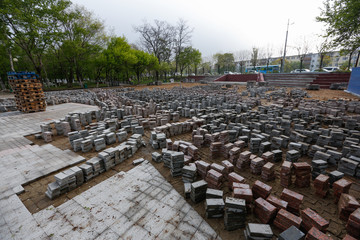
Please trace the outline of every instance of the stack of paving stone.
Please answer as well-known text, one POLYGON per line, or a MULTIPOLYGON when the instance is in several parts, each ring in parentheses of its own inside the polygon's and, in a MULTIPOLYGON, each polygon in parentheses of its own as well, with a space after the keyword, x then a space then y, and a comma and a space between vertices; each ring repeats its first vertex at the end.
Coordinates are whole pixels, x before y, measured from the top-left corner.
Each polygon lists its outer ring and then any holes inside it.
POLYGON ((212 159, 216 158, 220 156, 222 147, 222 143, 220 142, 212 142, 210 145, 210 156, 212 159))
POLYGON ((112 144, 116 142, 116 137, 115 133, 109 133, 105 135, 106 144, 108 145, 112 144))
POLYGON ((229 154, 229 160, 232 164, 236 165, 237 160, 238 160, 241 149, 237 147, 234 147, 230 149, 229 154))
POLYGON ((238 161, 237 161, 235 166, 239 169, 245 169, 249 168, 251 160, 250 161, 251 152, 247 151, 243 151, 245 152, 240 153, 238 161))
POLYGON ((68 191, 70 191, 76 188, 77 186, 76 177, 75 172, 69 169, 66 170, 62 172, 68 176, 68 191))
POLYGON ((332 165, 338 165, 338 163, 340 160, 342 156, 342 153, 341 153, 337 151, 331 150, 327 150, 327 152, 326 153, 330 155, 329 160, 328 158, 328 163, 332 165))
POLYGON ((113 152, 113 156, 107 152, 105 151, 103 151, 98 154, 98 159, 99 157, 102 161, 104 165, 105 170, 108 171, 111 167, 115 166, 115 156, 113 152))
POLYGON ((189 183, 185 182, 184 185, 184 194, 186 199, 190 198, 191 192, 191 183, 189 183))
POLYGON ((334 181, 333 188, 333 192, 335 199, 335 203, 337 203, 339 199, 340 198, 342 193, 347 193, 348 195, 351 186, 352 184, 353 183, 343 178, 339 180, 335 182, 334 181))
POLYGON ((101 151, 101 150, 106 148, 106 143, 104 138, 98 138, 94 140, 95 150, 97 151, 101 151))
POLYGON ((271 181, 275 179, 275 175, 274 164, 269 162, 268 162, 262 167, 261 178, 266 181, 271 181))
POLYGON ((260 144, 259 153, 260 156, 264 154, 266 152, 272 151, 271 150, 271 143, 267 141, 265 142, 263 142, 260 144))
POLYGON ((211 169, 207 172, 205 179, 208 184, 208 187, 215 189, 220 189, 222 186, 223 176, 222 174, 218 172, 213 169, 211 169))
POLYGON ((327 162, 323 160, 312 160, 312 178, 314 179, 321 174, 325 174, 328 166, 327 162))
POLYGON ((120 143, 126 140, 127 138, 127 132, 125 131, 120 131, 116 133, 117 139, 118 137, 118 142, 120 143))
POLYGON ((317 140, 316 143, 316 145, 322 146, 322 147, 326 145, 329 145, 331 138, 328 136, 320 135, 317 140))
POLYGON ((172 140, 170 139, 166 139, 166 149, 171 150, 172 150, 173 144, 172 140))
POLYGON ((191 144, 190 146, 189 144, 188 150, 188 154, 191 158, 192 156, 192 159, 196 161, 197 160, 200 158, 199 155, 199 151, 197 147, 191 144))
POLYGON ((360 208, 359 208, 353 212, 349 217, 346 227, 347 233, 351 235, 353 237, 357 239, 360 239, 360 208))
POLYGON ((152 156, 152 160, 158 163, 162 162, 162 155, 161 154, 157 152, 154 152, 150 155, 152 156))
POLYGON ((242 149, 245 147, 245 142, 241 140, 236 141, 234 142, 234 146, 239 148, 242 149))
POLYGON ((293 164, 295 171, 296 180, 295 181, 295 185, 298 187, 309 187, 310 185, 311 171, 311 167, 308 163, 304 162, 301 162, 297 163, 293 163, 293 164))
POLYGON ((300 152, 296 150, 289 150, 288 152, 287 150, 286 157, 286 161, 295 162, 297 162, 299 160, 300 156, 300 152))
POLYGON ((210 170, 210 164, 207 163, 201 160, 200 161, 196 161, 195 163, 196 165, 197 171, 201 177, 201 178, 205 179, 206 176, 208 171, 210 170))
POLYGON ((270 225, 266 224, 260 224, 252 223, 248 223, 244 231, 244 233, 245 239, 250 240, 257 240, 261 239, 262 240, 271 240, 273 237, 273 233, 271 228, 270 225))
POLYGON ((105 171, 104 167, 104 163, 102 159, 98 157, 94 157, 90 159, 85 163, 91 165, 93 169, 93 173, 94 177, 99 175, 101 173, 105 171))
POLYGON ((93 176, 93 169, 91 165, 87 164, 83 164, 79 166, 79 167, 83 172, 85 182, 86 181, 88 181, 93 178, 94 174, 93 176))
POLYGON ((256 158, 252 160, 251 159, 250 169, 251 173, 258 175, 261 175, 262 169, 266 162, 265 161, 265 160, 259 157, 256 158))
POLYGON ((220 131, 219 140, 222 144, 223 146, 227 144, 229 141, 229 131, 226 130, 221 132, 220 131))
POLYGON ((246 217, 246 204, 244 199, 238 199, 230 197, 226 197, 225 202, 225 210, 224 221, 225 229, 228 231, 232 231, 241 228, 245 227, 246 217))
POLYGON ((254 211, 256 215, 260 220, 263 223, 268 223, 275 217, 276 213, 276 207, 271 204, 262 198, 260 197, 255 200, 255 207, 254 211))
POLYGON ((330 160, 330 155, 324 152, 320 151, 316 151, 313 158, 315 160, 323 160, 327 162, 328 162, 329 158, 330 160))
POLYGON ((206 193, 206 199, 211 199, 218 198, 223 199, 223 192, 222 190, 218 190, 209 188, 207 188, 206 193))
POLYGON ((45 194, 48 198, 52 200, 57 197, 60 196, 61 192, 60 193, 60 188, 61 188, 59 184, 55 181, 56 182, 51 182, 47 187, 47 192, 46 190, 45 194))
POLYGON ((184 153, 180 152, 172 152, 171 155, 170 164, 171 174, 173 177, 180 176, 182 173, 182 169, 184 165, 184 153))
POLYGON ((329 222, 323 218, 317 213, 311 209, 310 208, 306 208, 306 209, 301 211, 301 217, 303 221, 302 223, 302 227, 307 231, 308 231, 313 227, 315 227, 321 231, 326 232, 327 229, 329 225, 329 222))
POLYGON ((287 161, 284 161, 281 167, 280 174, 280 182, 281 186, 286 187, 290 186, 292 182, 292 175, 291 173, 292 163, 287 161))
POLYGON ((272 187, 258 180, 257 180, 252 187, 252 190, 254 198, 256 199, 260 197, 264 199, 266 199, 270 194, 272 190, 272 187))
POLYGON ((232 143, 228 143, 224 145, 223 144, 221 149, 223 157, 227 159, 229 158, 230 151, 234 146, 234 144, 232 143))
POLYGON ((281 194, 280 199, 284 200, 284 201, 288 202, 288 206, 287 210, 292 213, 299 216, 300 206, 303 200, 304 196, 296 192, 290 190, 286 188, 284 188, 281 194))
POLYGON ((91 151, 93 147, 93 141, 89 139, 87 140, 85 140, 81 142, 81 148, 83 153, 85 153, 91 151))
POLYGON ((273 150, 272 152, 274 155, 274 159, 273 157, 274 162, 278 162, 282 161, 282 151, 278 149, 277 150, 273 150))
POLYGON ((232 188, 234 182, 241 183, 245 183, 245 178, 244 178, 238 174, 234 172, 232 172, 228 174, 228 187, 231 188, 232 188))
POLYGON ((166 149, 163 149, 162 152, 162 157, 164 165, 164 166, 170 168, 171 166, 170 167, 171 158, 171 154, 174 152, 166 149))
POLYGON ((77 139, 72 142, 73 150, 76 152, 81 150, 81 146, 83 139, 84 138, 79 138, 77 139))
POLYGON ((278 198, 271 194, 267 197, 267 199, 266 200, 277 208, 277 212, 278 211, 281 209, 282 209, 286 210, 287 208, 288 203, 285 201, 278 198))
POLYGON ((320 146, 316 145, 311 145, 310 150, 308 152, 308 156, 311 158, 313 158, 316 152, 318 151, 325 152, 326 150, 326 149, 320 146))
POLYGON ((249 209, 251 209, 252 204, 253 200, 253 195, 252 191, 249 186, 245 186, 246 184, 241 184, 242 186, 238 186, 240 185, 239 183, 234 183, 233 186, 233 190, 232 197, 239 199, 244 199, 246 202, 246 207, 249 209))
POLYGON ((278 240, 304 240, 305 238, 305 234, 296 227, 293 225, 281 233, 279 235, 278 240))
POLYGON ((227 160, 225 160, 221 162, 222 166, 224 166, 224 177, 227 178, 228 178, 228 174, 229 174, 234 171, 234 165, 230 162, 227 160))
POLYGON ((185 182, 191 183, 195 181, 197 176, 196 167, 196 166, 191 165, 193 166, 184 166, 182 169, 182 178, 183 182, 184 182, 187 183, 185 182))
POLYGON ((335 182, 339 180, 344 177, 344 173, 340 172, 336 170, 335 170, 329 173, 329 179, 330 187, 332 188, 334 182, 335 182))
POLYGON ((75 173, 76 181, 76 186, 79 186, 83 184, 85 180, 84 178, 84 174, 81 168, 80 168, 76 166, 73 167, 69 169, 75 173))
MULTIPOLYGON (((49 184, 47 190, 45 194, 51 199, 53 199, 56 197, 69 191, 69 186, 70 178, 71 176, 63 172, 60 172, 54 176, 55 178, 55 182, 49 184)), ((76 184, 76 180, 75 178, 75 182, 76 184)))
POLYGON ((284 209, 280 209, 278 212, 274 221, 274 225, 278 228, 283 231, 287 229, 292 226, 295 226, 296 228, 300 228, 302 221, 303 220, 299 217, 291 213, 284 209))
POLYGON ((357 209, 360 208, 360 205, 356 198, 351 195, 344 193, 342 193, 338 203, 338 210, 340 218, 341 219, 345 221, 348 221, 349 216, 357 209))
POLYGON ((201 147, 203 145, 204 141, 204 136, 202 135, 194 135, 193 138, 193 144, 198 147, 201 147))
POLYGON ((191 190, 190 197, 193 202, 196 203, 200 202, 206 198, 207 182, 203 180, 201 180, 196 182, 195 182, 191 184, 191 190))
POLYGON ((274 153, 270 151, 268 151, 264 153, 261 155, 261 159, 262 158, 267 162, 273 162, 274 160, 274 153))
POLYGON ((259 151, 260 146, 261 142, 261 139, 259 138, 251 138, 250 141, 250 149, 249 147, 250 152, 254 153, 252 154, 257 154, 259 151))
POLYGON ((321 174, 317 176, 313 183, 316 191, 315 193, 319 196, 323 198, 327 195, 329 188, 329 177, 325 175, 321 174))
POLYGON ((225 204, 222 198, 214 198, 210 199, 206 199, 205 203, 206 217, 209 218, 222 218, 224 215, 224 210, 225 204))
POLYGON ((139 159, 135 159, 132 163, 134 166, 135 164, 135 166, 140 164, 144 162, 146 160, 143 158, 137 158, 139 159))
POLYGON ((341 158, 338 167, 338 171, 343 172, 343 173, 351 176, 355 176, 357 167, 358 167, 359 163, 359 162, 346 158, 341 158))
POLYGON ((225 167, 216 163, 212 163, 210 166, 210 168, 215 170, 216 171, 220 173, 221 173, 224 177, 226 173, 225 168, 225 167))
POLYGON ((333 240, 333 238, 320 231, 320 230, 315 227, 312 227, 307 233, 306 238, 305 236, 305 240, 333 240))

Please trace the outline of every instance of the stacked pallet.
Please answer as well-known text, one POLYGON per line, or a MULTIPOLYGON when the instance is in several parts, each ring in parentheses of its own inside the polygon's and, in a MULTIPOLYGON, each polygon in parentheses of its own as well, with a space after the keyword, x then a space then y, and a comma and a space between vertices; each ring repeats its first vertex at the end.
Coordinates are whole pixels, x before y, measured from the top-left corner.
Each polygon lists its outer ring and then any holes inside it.
POLYGON ((33 72, 13 72, 8 74, 8 79, 11 86, 14 92, 16 105, 18 110, 26 113, 42 111, 46 111, 46 103, 44 93, 42 89, 42 83, 37 79, 37 75, 33 72))

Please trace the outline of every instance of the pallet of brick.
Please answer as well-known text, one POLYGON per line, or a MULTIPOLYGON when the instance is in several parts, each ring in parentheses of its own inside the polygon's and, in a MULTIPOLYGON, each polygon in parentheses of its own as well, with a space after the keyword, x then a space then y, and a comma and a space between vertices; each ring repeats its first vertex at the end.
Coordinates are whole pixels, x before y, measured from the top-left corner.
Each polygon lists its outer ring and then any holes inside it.
POLYGON ((282 161, 282 151, 278 149, 274 150, 271 152, 275 155, 274 156, 273 158, 274 162, 278 162, 282 161))
POLYGON ((224 191, 210 188, 207 188, 206 193, 206 199, 211 199, 218 198, 223 199, 223 192, 224 191))
POLYGON ((234 142, 234 147, 239 147, 237 148, 243 149, 245 146, 245 142, 241 140, 237 140, 239 141, 234 142))
POLYGON ((228 178, 228 174, 234 171, 234 165, 230 162, 227 160, 225 160, 221 162, 222 166, 224 166, 225 170, 224 168, 224 173, 223 173, 225 178, 228 178))
POLYGON ((173 143, 171 139, 166 139, 166 147, 168 150, 172 150, 172 147, 173 143))
POLYGON ((329 179, 330 187, 332 188, 334 182, 338 181, 339 180, 344 177, 344 173, 340 172, 336 170, 333 171, 328 174, 329 175, 329 179))
POLYGON ((347 233, 351 235, 353 237, 357 239, 360 239, 360 208, 354 211, 354 212, 350 214, 346 227, 347 233))
POLYGON ((180 176, 182 173, 182 169, 184 165, 184 153, 182 152, 173 152, 171 153, 170 164, 170 170, 171 174, 173 177, 180 176))
POLYGON ((237 161, 235 166, 239 169, 245 169, 249 168, 251 161, 250 159, 251 153, 250 151, 244 151, 239 154, 239 158, 238 161, 237 161))
POLYGON ((157 152, 154 152, 150 155, 152 156, 152 160, 158 163, 161 162, 162 162, 162 155, 161 154, 157 152))
POLYGON ((327 195, 329 188, 329 177, 325 175, 321 174, 320 173, 313 182, 315 190, 316 190, 315 193, 319 196, 323 198, 327 195))
POLYGON ((218 172, 213 169, 211 169, 207 172, 205 180, 208 184, 209 189, 210 188, 219 189, 222 187, 223 178, 223 176, 222 174, 218 172))
POLYGON ((245 189, 250 189, 250 185, 248 184, 236 182, 233 182, 232 187, 232 189, 238 188, 245 189))
POLYGON ((102 150, 106 148, 106 143, 104 138, 99 138, 94 140, 95 151, 97 151, 97 152, 102 150))
POLYGON ((191 190, 190 197, 193 202, 196 203, 200 202, 206 198, 207 182, 203 180, 201 180, 196 182, 195 182, 191 184, 191 190))
POLYGON ((216 198, 212 199, 206 199, 205 204, 206 217, 209 218, 221 218, 224 216, 224 212, 225 204, 222 198, 216 198))
POLYGON ((323 160, 312 160, 311 164, 312 166, 312 178, 314 179, 321 174, 325 174, 328 166, 327 162, 323 160))
POLYGON ((345 220, 343 221, 348 221, 348 219, 351 213, 353 213, 356 209, 360 208, 360 204, 356 199, 356 198, 351 195, 344 193, 342 193, 338 203, 338 210, 340 219, 345 220))
POLYGON ((288 202, 285 201, 280 199, 275 196, 271 194, 266 198, 266 200, 277 208, 277 212, 278 211, 281 209, 282 209, 286 210, 288 205, 288 202))
POLYGON ((196 165, 197 171, 201 178, 205 179, 207 173, 210 169, 210 164, 207 163, 201 160, 200 161, 196 161, 195 163, 196 165))
POLYGON ((222 143, 220 142, 212 142, 210 145, 210 157, 213 159, 219 157, 221 155, 222 143))
POLYGON ((64 173, 65 172, 60 172, 54 176, 56 182, 59 186, 60 195, 65 193, 69 191, 69 186, 70 176, 64 173))
POLYGON ((266 199, 270 194, 272 190, 272 187, 258 180, 257 180, 252 187, 252 190, 254 198, 256 199, 260 197, 264 199, 266 199))
POLYGON ((204 141, 204 137, 201 135, 194 135, 193 138, 193 144, 198 147, 201 147, 202 146, 204 141))
POLYGON ((235 165, 236 165, 236 161, 238 160, 240 152, 240 148, 236 147, 234 147, 230 149, 229 154, 229 161, 235 165))
POLYGON ((315 227, 312 227, 307 233, 306 238, 305 236, 305 240, 333 240, 333 238, 320 231, 320 230, 315 227))
POLYGON ((92 177, 93 179, 93 169, 91 165, 87 164, 83 164, 78 167, 83 171, 84 179, 85 181, 89 181, 92 177))
POLYGON ((273 162, 274 160, 274 153, 273 153, 269 151, 266 152, 261 155, 261 159, 262 158, 267 162, 273 162))
POLYGON ((269 162, 268 162, 262 167, 261 178, 266 181, 271 181, 275 179, 275 175, 274 164, 269 162))
POLYGON ((166 167, 170 168, 171 166, 170 167, 171 157, 171 153, 174 152, 166 149, 163 149, 162 153, 162 157, 165 168, 166 167))
POLYGON ((292 163, 288 161, 284 161, 281 167, 280 174, 280 182, 281 186, 286 187, 290 186, 292 182, 292 175, 291 173, 292 163))
POLYGON ((52 133, 51 131, 47 131, 42 133, 42 137, 46 143, 48 143, 52 141, 52 133))
POLYGON ((291 213, 284 209, 280 209, 278 212, 274 221, 274 225, 278 228, 283 231, 291 227, 291 226, 295 226, 296 228, 300 228, 302 221, 303 220, 299 217, 291 213))
POLYGON ((42 88, 42 84, 38 78, 37 80, 37 75, 33 72, 9 72, 8 75, 8 81, 14 93, 16 105, 18 110, 26 113, 44 111, 46 110, 46 105, 45 96, 42 88))
POLYGON ((253 199, 253 194, 251 189, 249 188, 240 188, 236 187, 233 189, 232 196, 234 198, 243 199, 245 200, 248 207, 250 207, 251 203, 252 203, 254 198, 253 199))
POLYGON ((199 150, 196 146, 192 145, 191 144, 188 148, 188 155, 192 157, 192 159, 196 161, 197 159, 198 161, 200 157, 199 156, 199 150))
POLYGON ((281 233, 279 235, 278 240, 304 240, 305 238, 305 234, 296 227, 293 225, 281 233))
POLYGON ((216 163, 212 163, 210 166, 210 169, 213 169, 218 172, 224 175, 222 176, 225 176, 226 171, 224 166, 220 165, 216 163))
POLYGON ((298 193, 293 191, 286 188, 284 188, 281 194, 280 199, 284 200, 284 201, 288 202, 288 205, 287 210, 292 213, 299 216, 300 206, 302 203, 304 196, 298 193))
POLYGON ((90 140, 85 140, 81 142, 81 148, 83 153, 85 153, 91 151, 93 147, 93 141, 89 139, 90 140))
POLYGON ((329 222, 323 218, 317 213, 311 209, 310 208, 306 208, 306 209, 301 211, 301 217, 303 221, 302 222, 302 227, 307 231, 308 231, 313 227, 315 227, 321 231, 326 232, 326 231, 329 226, 329 222))
POLYGON ((237 199, 229 197, 226 197, 225 202, 225 209, 224 220, 225 230, 230 231, 245 227, 246 217, 246 207, 245 200, 243 199, 237 199))
POLYGON ((340 198, 342 193, 347 193, 348 195, 351 185, 353 183, 347 180, 342 178, 343 179, 341 179, 337 181, 333 184, 333 193, 335 198, 334 200, 336 204, 340 198))
POLYGON ((272 239, 274 234, 273 233, 271 228, 270 225, 266 224, 248 223, 244 231, 244 235, 246 240, 270 240, 272 239))
POLYGON ((196 166, 184 166, 182 169, 182 178, 183 182, 184 182, 187 183, 185 182, 191 183, 195 181, 197 177, 197 175, 196 166))
POLYGON ((296 150, 289 150, 288 152, 287 150, 286 157, 286 161, 288 161, 293 162, 293 163, 298 161, 300 157, 300 152, 296 150))
POLYGON ((184 164, 187 165, 188 165, 193 162, 193 158, 192 157, 188 155, 184 155, 184 164))
POLYGON ((276 213, 276 207, 271 204, 262 198, 260 197, 255 200, 255 206, 254 210, 255 214, 260 220, 263 223, 268 223, 275 217, 276 213))
POLYGON ((231 188, 232 188, 234 182, 243 183, 245 183, 245 178, 244 178, 238 174, 234 172, 230 172, 232 173, 228 174, 228 187, 231 188))
POLYGON ((228 142, 229 144, 229 131, 225 130, 221 132, 220 131, 219 140, 222 144, 223 146, 227 144, 228 142))
POLYGON ((297 163, 293 163, 293 167, 294 165, 296 179, 295 180, 295 185, 298 187, 309 187, 310 185, 311 171, 311 167, 308 163, 304 162, 301 162, 297 163))
POLYGON ((260 156, 264 154, 263 153, 271 151, 271 143, 267 141, 266 142, 262 142, 260 145, 259 150, 259 154, 260 156))
POLYGON ((234 146, 234 144, 230 143, 228 143, 224 145, 223 144, 221 149, 223 157, 225 158, 229 158, 230 151, 234 146))
POLYGON ((51 182, 47 187, 47 192, 46 190, 45 194, 48 198, 52 200, 59 196, 60 196, 60 185, 55 181, 56 182, 51 182))
POLYGON ((80 167, 75 166, 69 169, 75 173, 76 181, 76 186, 79 186, 83 184, 84 182, 84 174, 82 170, 83 169, 78 168, 80 167))
POLYGON ((256 158, 252 160, 251 159, 250 169, 251 173, 258 175, 262 175, 261 174, 262 169, 265 164, 265 160, 259 157, 256 158))
POLYGON ((250 152, 254 153, 252 154, 257 154, 259 151, 260 146, 261 142, 261 139, 259 138, 251 138, 250 141, 250 149, 249 147, 250 152))
POLYGON ((107 152, 105 151, 103 151, 98 154, 98 157, 103 161, 105 170, 108 171, 111 167, 115 166, 115 156, 113 156, 107 152))
POLYGON ((102 159, 101 159, 98 157, 94 157, 86 161, 86 165, 87 164, 91 165, 93 169, 93 173, 94 177, 105 171, 104 167, 104 163, 103 163, 102 159))
POLYGON ((350 176, 355 176, 357 167, 358 167, 359 163, 359 162, 346 158, 341 158, 339 163, 338 168, 337 170, 346 174, 350 176))

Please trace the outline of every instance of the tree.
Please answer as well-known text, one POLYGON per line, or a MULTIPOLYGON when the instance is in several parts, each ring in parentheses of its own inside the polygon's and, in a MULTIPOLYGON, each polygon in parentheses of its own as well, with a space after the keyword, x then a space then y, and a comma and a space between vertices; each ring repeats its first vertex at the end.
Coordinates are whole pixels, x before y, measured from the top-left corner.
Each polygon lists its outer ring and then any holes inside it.
POLYGON ((251 57, 251 62, 254 67, 255 68, 257 64, 258 60, 259 48, 254 47, 252 48, 251 57))
POLYGON ((302 71, 303 67, 303 63, 305 58, 309 52, 309 45, 305 38, 303 38, 301 43, 300 41, 295 48, 297 50, 298 56, 300 60, 300 72, 302 71))
POLYGON ((67 0, 29 0, 25 1, 21 0, 3 0, 0 10, 0 17, 7 27, 6 34, 10 40, 24 50, 24 51, 32 63, 41 80, 42 79, 43 63, 43 57, 46 50, 51 44, 59 38, 59 30, 60 28, 59 19, 66 14, 65 10, 70 6, 71 2, 67 0))
POLYGON ((132 67, 137 76, 138 84, 140 83, 140 77, 146 69, 149 70, 153 70, 158 69, 158 59, 153 55, 140 50, 134 49, 133 50, 133 54, 134 54, 136 58, 136 62, 134 63, 132 67))
POLYGON ((227 53, 223 54, 217 53, 219 54, 215 54, 215 58, 217 59, 218 72, 220 75, 220 70, 225 71, 223 70, 228 71, 232 70, 233 71, 235 66, 234 65, 234 61, 235 61, 233 53, 227 53))
POLYGON ((329 45, 327 41, 328 40, 326 40, 322 42, 318 45, 317 46, 317 50, 320 56, 319 70, 320 68, 321 70, 323 65, 327 66, 326 65, 328 64, 324 63, 324 60, 327 55, 329 49, 329 45))
POLYGON ((272 46, 268 45, 267 44, 266 53, 265 51, 266 64, 267 68, 266 66, 266 72, 267 72, 269 64, 270 64, 270 60, 271 60, 273 54, 273 50, 272 46))
POLYGON ((174 47, 175 55, 175 72, 178 72, 178 57, 185 47, 185 46, 190 44, 193 30, 188 26, 186 21, 182 19, 179 19, 174 29, 175 29, 174 47))
POLYGON ((181 77, 184 70, 192 65, 193 65, 196 70, 197 66, 198 65, 201 63, 201 55, 200 51, 191 47, 187 47, 179 54, 178 59, 178 61, 181 77))
MULTIPOLYGON (((328 37, 332 39, 332 46, 336 47, 340 47, 343 49, 350 49, 354 51, 360 47, 360 2, 357 0, 327 0, 324 3, 324 7, 321 12, 320 16, 317 17, 317 21, 325 23, 327 26, 326 33, 325 37, 328 37)), ((359 56, 357 59, 356 66, 358 65, 359 56)), ((358 51, 358 56, 360 55, 360 51, 358 51)))
MULTIPOLYGON (((162 61, 163 62, 168 61, 171 55, 174 37, 175 34, 174 27, 168 23, 164 21, 154 20, 154 26, 146 22, 143 25, 135 27, 134 30, 139 33, 140 33, 141 37, 140 41, 144 49, 149 53, 154 54, 157 58, 160 65, 162 61)), ((156 78, 159 79, 158 72, 156 70, 156 78)))
POLYGON ((243 73, 243 68, 245 65, 247 60, 249 59, 250 53, 248 50, 241 50, 235 53, 235 58, 238 63, 239 61, 240 68, 240 72, 243 73))

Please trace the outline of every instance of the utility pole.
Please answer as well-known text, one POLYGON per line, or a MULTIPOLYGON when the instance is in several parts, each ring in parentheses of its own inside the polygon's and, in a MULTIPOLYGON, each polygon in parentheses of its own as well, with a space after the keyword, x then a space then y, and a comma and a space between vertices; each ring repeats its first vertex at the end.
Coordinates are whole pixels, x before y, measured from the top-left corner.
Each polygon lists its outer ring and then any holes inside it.
POLYGON ((281 73, 285 72, 284 71, 285 60, 286 54, 287 41, 288 35, 289 24, 289 20, 288 18, 287 28, 285 41, 284 54, 282 60, 281 69, 281 73))

